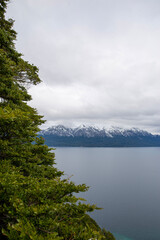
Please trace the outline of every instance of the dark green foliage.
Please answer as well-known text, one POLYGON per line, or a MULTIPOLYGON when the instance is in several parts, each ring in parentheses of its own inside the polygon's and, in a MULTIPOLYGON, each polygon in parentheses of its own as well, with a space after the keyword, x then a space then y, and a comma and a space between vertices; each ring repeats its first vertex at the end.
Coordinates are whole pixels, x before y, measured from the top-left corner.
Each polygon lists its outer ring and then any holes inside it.
POLYGON ((112 233, 109 233, 111 232, 104 230, 106 229, 102 229, 102 233, 103 233, 107 240, 116 240, 112 233))
POLYGON ((39 129, 39 125, 43 123, 42 117, 37 114, 36 110, 26 104, 32 98, 27 92, 25 86, 29 84, 37 84, 41 81, 38 76, 38 69, 22 59, 20 54, 16 51, 14 44, 16 37, 16 33, 12 28, 13 20, 5 20, 5 11, 8 0, 1 0, 0 3, 0 240, 25 240, 78 239, 112 239, 104 237, 106 236, 96 224, 86 213, 94 210, 97 206, 82 203, 78 198, 74 196, 74 193, 82 192, 88 189, 85 185, 76 185, 67 179, 61 180, 62 173, 55 168, 54 158, 54 154, 44 143, 43 139, 36 136, 39 129))

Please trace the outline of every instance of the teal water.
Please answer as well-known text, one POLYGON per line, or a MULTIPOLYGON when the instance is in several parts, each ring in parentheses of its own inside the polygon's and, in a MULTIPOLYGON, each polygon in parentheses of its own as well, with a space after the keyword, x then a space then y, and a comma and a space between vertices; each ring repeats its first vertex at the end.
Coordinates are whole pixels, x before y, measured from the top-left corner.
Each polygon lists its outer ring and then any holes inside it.
POLYGON ((125 236, 120 235, 116 233, 113 233, 113 234, 116 239, 117 240, 134 240, 125 236))
POLYGON ((86 198, 88 202, 96 204, 104 210, 96 211, 90 215, 97 221, 99 225, 114 233, 117 240, 160 240, 160 148, 58 148, 55 150, 57 167, 64 172, 66 177, 72 176, 71 180, 77 183, 85 183, 90 187, 89 191, 80 195, 80 197, 86 198))

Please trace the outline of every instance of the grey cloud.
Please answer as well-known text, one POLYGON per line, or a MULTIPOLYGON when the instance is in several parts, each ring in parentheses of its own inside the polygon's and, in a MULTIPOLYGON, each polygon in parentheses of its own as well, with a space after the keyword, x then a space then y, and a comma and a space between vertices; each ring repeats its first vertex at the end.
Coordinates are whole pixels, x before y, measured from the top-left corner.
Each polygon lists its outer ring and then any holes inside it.
POLYGON ((159 46, 160 38, 160 31, 159 27, 160 23, 160 4, 159 0, 137 0, 133 1, 129 0, 58 0, 15 0, 9 6, 8 16, 12 17, 17 20, 15 26, 18 33, 17 47, 19 51, 24 53, 24 58, 38 66, 40 70, 40 76, 44 82, 35 88, 31 88, 30 91, 33 96, 32 106, 37 107, 39 112, 44 115, 51 125, 52 122, 88 122, 100 124, 105 124, 125 126, 138 126, 143 127, 157 131, 160 118, 160 112, 159 108, 160 98, 160 50, 159 46))

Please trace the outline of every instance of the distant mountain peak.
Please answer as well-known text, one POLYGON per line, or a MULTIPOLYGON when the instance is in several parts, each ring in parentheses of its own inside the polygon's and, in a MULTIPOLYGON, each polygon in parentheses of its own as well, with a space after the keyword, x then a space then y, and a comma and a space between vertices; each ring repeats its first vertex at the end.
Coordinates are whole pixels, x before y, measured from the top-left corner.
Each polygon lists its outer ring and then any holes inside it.
POLYGON ((144 136, 153 135, 148 132, 137 128, 128 129, 124 129, 119 127, 112 127, 108 129, 104 127, 102 128, 97 127, 93 126, 87 126, 83 124, 81 126, 73 128, 66 127, 62 125, 58 125, 47 128, 49 129, 43 130, 39 133, 41 134, 44 135, 49 135, 62 136, 67 137, 65 136, 80 137, 88 137, 86 138, 95 137, 111 137, 120 136, 120 135, 125 137, 132 136, 140 135, 144 136))
POLYGON ((74 146, 78 147, 82 146, 87 147, 148 147, 152 147, 156 146, 160 147, 160 135, 153 135, 147 131, 141 130, 137 128, 125 129, 117 127, 112 127, 108 129, 104 127, 102 128, 91 126, 82 125, 78 127, 72 128, 61 125, 56 125, 58 126, 53 126, 47 129, 40 132, 39 134, 45 138, 47 144, 51 146, 74 146))

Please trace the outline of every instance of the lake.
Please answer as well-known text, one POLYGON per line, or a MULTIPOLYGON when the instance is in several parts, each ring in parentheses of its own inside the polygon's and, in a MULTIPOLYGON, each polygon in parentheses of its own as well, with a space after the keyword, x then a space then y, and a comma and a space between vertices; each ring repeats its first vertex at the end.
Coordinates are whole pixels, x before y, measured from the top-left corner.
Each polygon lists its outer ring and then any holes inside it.
POLYGON ((114 233, 117 240, 160 240, 160 148, 80 148, 82 147, 76 148, 69 147, 67 148, 57 148, 55 151, 56 157, 56 161, 58 169, 64 171, 67 177, 72 176, 71 180, 78 184, 81 183, 86 183, 90 188, 88 192, 79 194, 79 196, 84 197, 90 203, 97 204, 98 208, 102 206, 103 210, 97 210, 90 215, 97 221, 97 223, 101 226, 114 233))

